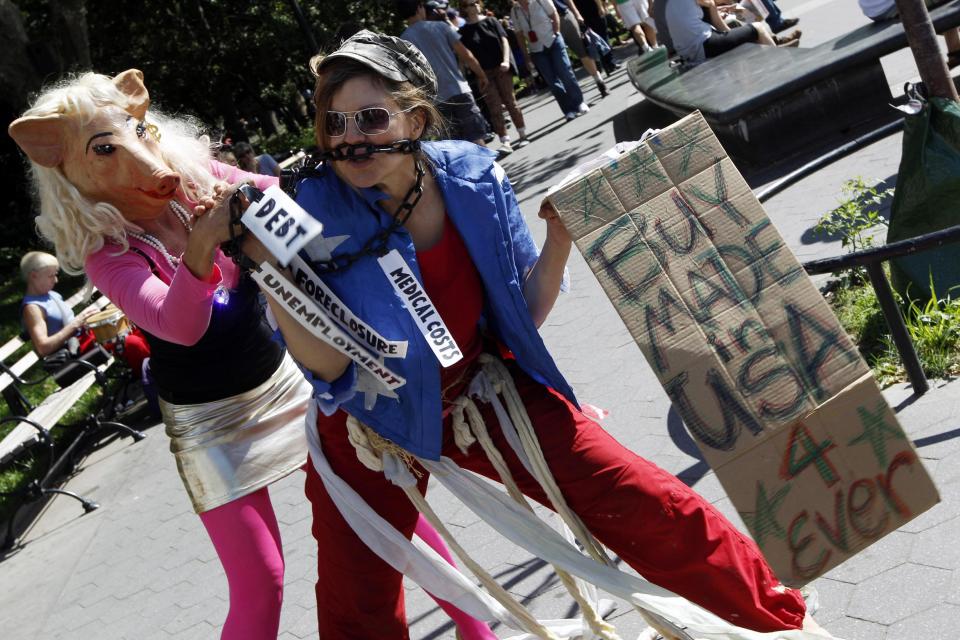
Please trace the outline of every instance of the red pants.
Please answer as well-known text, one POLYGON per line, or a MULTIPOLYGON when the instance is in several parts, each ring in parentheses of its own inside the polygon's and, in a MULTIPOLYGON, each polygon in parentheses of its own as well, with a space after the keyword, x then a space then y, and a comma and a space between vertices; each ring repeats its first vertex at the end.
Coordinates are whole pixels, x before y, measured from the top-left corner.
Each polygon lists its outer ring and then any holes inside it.
MULTIPOLYGON (((754 544, 700 496, 675 477, 626 449, 559 395, 532 380, 512 362, 507 362, 535 429, 548 464, 571 509, 578 514, 595 537, 646 578, 743 627, 764 631, 801 628, 806 606, 796 590, 774 591, 779 582, 754 544)), ((320 636, 325 640, 348 638, 406 639, 407 633, 401 576, 366 547, 340 516, 312 465, 307 466, 306 493, 313 506, 313 533, 318 542, 318 581, 316 587, 320 636)), ((402 491, 360 463, 347 437, 344 413, 317 420, 323 449, 332 467, 379 514, 410 538, 419 515, 402 491)), ((549 506, 540 486, 523 468, 504 438, 491 406, 478 402, 489 432, 524 494, 549 506)), ((447 422, 442 452, 463 467, 498 480, 495 471, 476 443, 466 456, 456 448, 447 422)), ((421 490, 426 488, 426 473, 421 481, 421 490)))

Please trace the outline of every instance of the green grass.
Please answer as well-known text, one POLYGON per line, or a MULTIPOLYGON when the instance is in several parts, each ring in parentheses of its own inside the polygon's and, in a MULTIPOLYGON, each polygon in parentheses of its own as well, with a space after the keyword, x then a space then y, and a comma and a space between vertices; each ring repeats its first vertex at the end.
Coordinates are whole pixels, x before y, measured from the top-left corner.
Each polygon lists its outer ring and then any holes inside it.
MULTIPOLYGON (((884 319, 874 292, 869 282, 854 278, 841 279, 825 296, 845 329, 855 341, 878 381, 884 387, 907 379, 906 373, 884 319)), ((913 302, 908 307, 900 300, 906 326, 925 374, 929 378, 949 378, 960 374, 960 301, 948 297, 939 299, 935 294, 924 303, 913 302)))
MULTIPOLYGON (((906 374, 871 285, 866 277, 864 269, 859 267, 842 273, 825 294, 842 325, 854 340, 882 387, 905 380, 906 374)), ((897 296, 904 320, 925 374, 929 378, 949 378, 960 372, 960 300, 938 297, 934 292, 928 301, 907 303, 897 296)), ((826 236, 840 239, 843 247, 851 252, 873 247, 873 233, 888 223, 879 212, 893 195, 893 188, 881 189, 877 182, 855 177, 842 184, 842 196, 837 207, 820 218, 814 230, 826 236)), ((885 263, 884 267, 889 280, 889 270, 885 263)))

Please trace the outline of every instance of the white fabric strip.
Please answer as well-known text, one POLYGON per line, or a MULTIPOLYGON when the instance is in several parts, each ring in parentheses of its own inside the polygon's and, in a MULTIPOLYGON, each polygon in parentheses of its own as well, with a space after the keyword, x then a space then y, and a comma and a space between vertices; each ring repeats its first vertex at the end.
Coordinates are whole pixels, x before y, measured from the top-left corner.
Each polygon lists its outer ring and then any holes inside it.
POLYGON ((362 344, 381 357, 406 358, 408 341, 389 341, 352 312, 349 308, 321 279, 301 257, 295 255, 289 263, 295 284, 304 294, 313 298, 340 327, 352 335, 362 344))
POLYGON ((265 262, 258 269, 251 272, 251 276, 264 292, 286 308, 294 319, 316 337, 349 357, 371 373, 378 381, 391 390, 401 387, 405 384, 405 379, 394 373, 338 327, 315 302, 297 289, 296 285, 272 265, 265 262))
POLYGON ((394 249, 378 259, 378 263, 419 330, 442 367, 449 367, 461 360, 463 355, 454 338, 421 284, 398 251, 394 249))

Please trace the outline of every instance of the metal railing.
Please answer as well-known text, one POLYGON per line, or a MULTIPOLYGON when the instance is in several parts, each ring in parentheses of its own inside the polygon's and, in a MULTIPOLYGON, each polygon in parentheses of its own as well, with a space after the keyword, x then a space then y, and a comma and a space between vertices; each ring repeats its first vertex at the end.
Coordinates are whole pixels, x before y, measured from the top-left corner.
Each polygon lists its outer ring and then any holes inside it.
POLYGON ((960 241, 960 224, 943 230, 836 257, 816 260, 804 263, 803 267, 809 275, 829 273, 860 266, 865 267, 877 297, 883 315, 916 395, 922 395, 928 390, 929 386, 899 307, 894 297, 882 267, 883 262, 890 259, 918 253, 933 248, 960 241))

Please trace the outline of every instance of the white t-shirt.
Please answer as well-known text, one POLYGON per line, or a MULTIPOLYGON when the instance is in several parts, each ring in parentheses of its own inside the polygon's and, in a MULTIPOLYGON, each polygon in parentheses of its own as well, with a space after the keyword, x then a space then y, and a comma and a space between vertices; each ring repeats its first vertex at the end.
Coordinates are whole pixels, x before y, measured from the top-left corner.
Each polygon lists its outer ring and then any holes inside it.
POLYGON ((551 0, 529 0, 529 11, 523 8, 519 3, 515 3, 511 11, 511 19, 515 27, 525 35, 531 52, 539 52, 552 45, 556 37, 553 27, 552 16, 557 12, 551 0), (536 32, 537 41, 533 42, 529 36, 530 31, 536 32))
POLYGON ((895 4, 895 0, 859 0, 860 7, 865 16, 872 19, 880 16, 888 12, 895 4))

